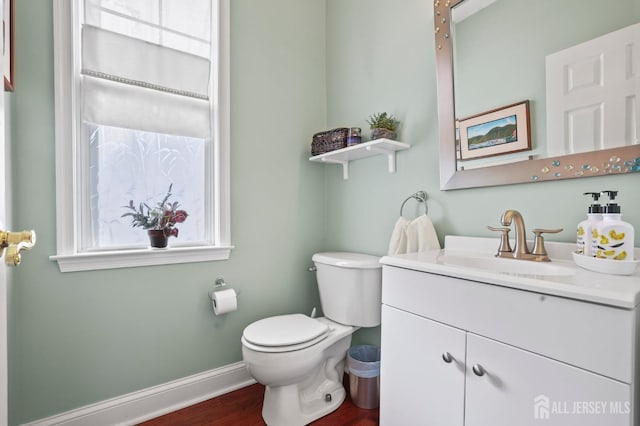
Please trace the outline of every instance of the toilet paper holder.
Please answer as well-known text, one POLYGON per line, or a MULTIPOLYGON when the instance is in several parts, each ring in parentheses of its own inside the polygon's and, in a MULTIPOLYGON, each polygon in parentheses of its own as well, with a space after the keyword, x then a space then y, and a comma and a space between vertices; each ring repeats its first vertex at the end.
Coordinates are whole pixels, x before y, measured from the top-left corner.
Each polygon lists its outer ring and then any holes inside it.
MULTIPOLYGON (((215 280, 213 290, 209 291, 208 293, 209 299, 213 300, 213 296, 214 292, 218 291, 223 288, 228 286, 226 282, 225 282, 224 278, 220 277, 215 280)), ((241 293, 241 291, 237 290, 235 290, 236 294, 238 297, 241 293)))

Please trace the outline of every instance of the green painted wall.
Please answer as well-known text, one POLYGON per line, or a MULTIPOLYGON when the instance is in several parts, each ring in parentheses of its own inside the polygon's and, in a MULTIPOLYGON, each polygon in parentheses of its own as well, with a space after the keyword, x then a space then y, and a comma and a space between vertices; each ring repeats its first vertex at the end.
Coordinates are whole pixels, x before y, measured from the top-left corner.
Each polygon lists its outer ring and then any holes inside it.
POLYGON ((311 166, 307 160, 311 134, 325 127, 325 2, 313 0, 232 0, 232 57, 232 241, 236 247, 229 261, 62 274, 48 257, 55 253, 55 190, 52 3, 35 0, 16 1, 16 92, 8 96, 10 104, 14 192, 12 211, 16 228, 35 228, 38 234, 38 246, 24 257, 23 265, 15 273, 10 290, 10 424, 19 424, 242 360, 240 338, 243 328, 253 320, 276 314, 308 311, 319 304, 314 276, 306 271, 312 254, 323 247, 324 170, 322 166, 311 166), (207 295, 216 277, 221 277, 241 292, 238 312, 215 318, 207 295))
MULTIPOLYGON (((439 190, 437 114, 432 2, 421 0, 327 0, 327 117, 329 126, 341 125, 367 127, 365 120, 373 112, 386 111, 397 116, 402 122, 399 139, 412 145, 410 150, 398 153, 396 174, 387 174, 385 157, 376 157, 351 163, 351 179, 343 181, 341 171, 337 166, 326 166, 327 247, 380 255, 386 253, 391 232, 403 200, 418 189, 428 191, 429 212, 442 244, 444 235, 494 236, 485 227, 498 224, 501 213, 507 209, 516 209, 522 212, 529 230, 535 227, 564 227, 564 232, 548 239, 559 241, 574 241, 575 226, 585 217, 588 200, 580 194, 587 191, 619 189, 624 218, 636 227, 636 246, 640 246, 640 198, 638 194, 640 174, 602 177, 443 192, 439 190)), ((354 338, 355 342, 379 342, 379 329, 361 330, 354 338)), ((415 203, 409 202, 404 210, 407 215, 415 213, 415 203)))

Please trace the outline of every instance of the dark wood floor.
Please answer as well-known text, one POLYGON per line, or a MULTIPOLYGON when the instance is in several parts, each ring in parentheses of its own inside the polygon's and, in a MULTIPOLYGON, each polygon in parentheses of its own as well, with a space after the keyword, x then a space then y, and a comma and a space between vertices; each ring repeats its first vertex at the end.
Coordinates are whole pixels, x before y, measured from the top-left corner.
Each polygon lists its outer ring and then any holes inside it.
MULTIPOLYGON (((250 426, 265 425, 261 415, 264 386, 255 384, 218 397, 140 424, 147 426, 250 426)), ((354 405, 347 394, 345 402, 334 412, 312 423, 315 426, 374 426, 379 424, 379 409, 362 409, 354 405)))

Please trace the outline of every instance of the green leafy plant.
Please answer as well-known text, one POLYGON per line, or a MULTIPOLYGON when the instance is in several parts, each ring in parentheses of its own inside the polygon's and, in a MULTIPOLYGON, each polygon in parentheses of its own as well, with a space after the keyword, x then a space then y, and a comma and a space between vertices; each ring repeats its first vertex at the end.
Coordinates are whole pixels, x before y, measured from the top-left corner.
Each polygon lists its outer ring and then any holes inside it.
POLYGON ((178 223, 184 222, 188 216, 187 211, 178 209, 180 203, 176 202, 168 202, 172 194, 172 184, 170 184, 168 191, 164 198, 153 207, 143 202, 139 203, 137 207, 131 199, 129 204, 122 207, 131 211, 123 214, 121 217, 130 217, 132 222, 132 227, 139 227, 149 230, 164 230, 166 236, 178 236, 178 229, 174 227, 178 223))
POLYGON ((381 128, 393 131, 397 129, 399 123, 397 119, 392 115, 387 114, 385 111, 381 113, 376 113, 371 116, 367 119, 367 123, 369 124, 371 129, 381 128))

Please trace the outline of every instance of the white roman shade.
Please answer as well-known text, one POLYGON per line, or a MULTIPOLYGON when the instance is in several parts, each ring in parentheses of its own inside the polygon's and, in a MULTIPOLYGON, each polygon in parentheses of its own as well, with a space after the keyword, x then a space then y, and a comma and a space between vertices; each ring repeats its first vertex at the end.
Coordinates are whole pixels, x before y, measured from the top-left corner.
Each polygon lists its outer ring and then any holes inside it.
POLYGON ((211 133, 209 92, 211 62, 206 58, 85 24, 82 29, 82 121, 98 124, 153 132, 209 139, 211 133))

